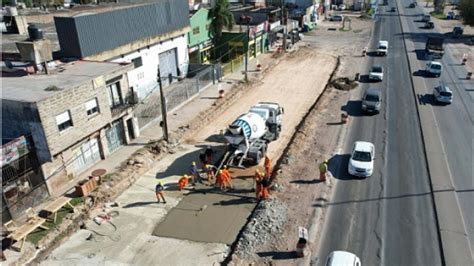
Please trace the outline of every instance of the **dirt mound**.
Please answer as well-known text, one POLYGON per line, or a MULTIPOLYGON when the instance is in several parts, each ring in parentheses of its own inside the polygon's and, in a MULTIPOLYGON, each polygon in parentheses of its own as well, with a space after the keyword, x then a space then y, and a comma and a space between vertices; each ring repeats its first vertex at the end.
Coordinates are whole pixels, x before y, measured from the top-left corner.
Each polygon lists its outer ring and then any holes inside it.
POLYGON ((358 84, 355 80, 352 80, 346 77, 340 77, 331 81, 330 84, 331 85, 335 88, 339 90, 347 91, 355 88, 359 85, 358 84))

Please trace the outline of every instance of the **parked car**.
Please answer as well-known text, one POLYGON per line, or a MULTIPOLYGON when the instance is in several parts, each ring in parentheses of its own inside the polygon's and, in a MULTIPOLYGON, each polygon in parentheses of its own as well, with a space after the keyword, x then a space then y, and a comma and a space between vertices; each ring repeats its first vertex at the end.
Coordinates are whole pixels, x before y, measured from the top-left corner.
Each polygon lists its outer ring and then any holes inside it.
POLYGON ((442 64, 439 62, 433 61, 429 61, 431 62, 427 63, 425 70, 426 75, 431 76, 433 76, 440 77, 442 70, 442 64))
POLYGON ((425 23, 424 28, 427 29, 433 29, 434 27, 434 23, 430 21, 429 21, 425 23))
POLYGON ((416 4, 414 3, 410 3, 408 7, 411 8, 415 8, 416 4))
POLYGON ((326 266, 361 266, 361 264, 360 260, 355 254, 345 251, 334 251, 329 254, 329 255, 326 260, 326 266))
POLYGON ((392 12, 396 12, 396 7, 393 7, 389 10, 392 12))
POLYGON ((372 113, 379 113, 380 111, 382 99, 381 98, 381 92, 379 89, 369 88, 364 93, 362 100, 362 104, 361 108, 363 112, 372 113))
POLYGON ((371 67, 369 74, 369 80, 372 81, 382 81, 383 79, 384 74, 384 70, 383 66, 379 65, 375 65, 371 67))
POLYGON ((344 4, 342 4, 338 6, 338 10, 345 10, 346 9, 346 5, 344 4))
POLYGON ((341 15, 333 15, 335 16, 331 16, 329 20, 332 21, 341 21, 343 20, 343 16, 341 15))
MULTIPOLYGON (((355 176, 364 178, 365 177, 369 177, 373 174, 374 161, 375 157, 374 154, 375 152, 373 143, 362 141, 356 141, 353 147, 351 155, 348 166, 348 170, 349 174, 355 176)), ((337 263, 332 265, 338 265, 337 263)))
POLYGON ((434 88, 433 95, 437 103, 449 104, 452 103, 453 94, 449 87, 443 84, 440 84, 440 85, 434 88))
POLYGON ((452 11, 451 11, 447 13, 446 18, 447 20, 451 20, 455 19, 455 13, 452 11))

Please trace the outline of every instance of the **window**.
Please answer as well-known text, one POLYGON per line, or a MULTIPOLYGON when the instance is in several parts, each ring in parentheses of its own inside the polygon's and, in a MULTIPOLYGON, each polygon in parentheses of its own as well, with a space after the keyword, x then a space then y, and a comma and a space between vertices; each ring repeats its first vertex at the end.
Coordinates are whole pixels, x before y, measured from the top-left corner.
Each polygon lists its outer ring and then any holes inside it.
POLYGON ((110 107, 114 108, 119 106, 123 104, 121 95, 120 91, 120 87, 119 82, 117 82, 107 85, 107 89, 109 98, 109 103, 110 107))
POLYGON ((87 101, 85 104, 87 115, 90 116, 99 112, 97 100, 97 98, 94 98, 94 99, 87 101))
POLYGON ((141 56, 133 59, 132 58, 132 63, 133 63, 135 68, 141 67, 143 65, 142 61, 142 57, 141 56))
POLYGON ((210 24, 206 24, 206 31, 209 31, 210 29, 210 24))
POLYGON ((68 128, 73 126, 69 110, 65 112, 60 114, 56 116, 56 122, 60 132, 61 132, 67 129, 68 128))
POLYGON ((194 29, 193 27, 193 35, 199 34, 200 32, 200 28, 199 27, 195 27, 194 29))

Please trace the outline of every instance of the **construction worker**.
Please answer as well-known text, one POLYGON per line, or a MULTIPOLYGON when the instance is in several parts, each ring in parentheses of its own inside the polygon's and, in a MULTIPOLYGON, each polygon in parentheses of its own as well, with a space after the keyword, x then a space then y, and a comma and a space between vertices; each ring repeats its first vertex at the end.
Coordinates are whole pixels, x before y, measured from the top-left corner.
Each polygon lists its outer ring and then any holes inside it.
POLYGON ((178 190, 181 191, 184 189, 184 188, 188 183, 189 176, 187 175, 185 175, 179 179, 178 184, 178 190))
POLYGON ((255 172, 255 176, 256 190, 256 198, 257 200, 261 199, 262 187, 262 183, 261 185, 262 179, 262 175, 258 169, 255 172))
POLYGON ((267 156, 265 156, 264 165, 265 172, 265 176, 270 177, 271 175, 271 161, 269 157, 267 156))
POLYGON ((207 181, 211 184, 213 183, 216 176, 214 171, 218 169, 214 166, 210 164, 206 164, 205 166, 205 170, 207 177, 207 181))
POLYGON ((226 190, 226 184, 227 184, 225 179, 227 178, 224 175, 222 170, 219 170, 218 174, 216 176, 216 186, 219 187, 222 191, 226 190))
POLYGON ((191 165, 189 174, 191 175, 193 184, 194 186, 196 183, 197 182, 202 183, 202 181, 200 175, 199 170, 196 165, 196 163, 194 160, 191 165))
POLYGON ((262 190, 261 195, 262 199, 266 200, 267 199, 269 198, 269 192, 270 180, 269 176, 264 176, 261 181, 262 190))
POLYGON ((155 193, 157 200, 158 203, 160 203, 160 198, 162 199, 164 204, 166 204, 166 201, 164 197, 164 187, 161 181, 156 185, 155 189, 155 193))
POLYGON ((326 175, 328 168, 328 162, 329 161, 325 160, 320 164, 319 168, 320 172, 320 181, 325 182, 326 180, 326 175))
POLYGON ((222 171, 223 172, 224 180, 227 184, 227 186, 231 188, 232 190, 232 176, 230 174, 229 170, 228 170, 226 165, 224 165, 222 171))

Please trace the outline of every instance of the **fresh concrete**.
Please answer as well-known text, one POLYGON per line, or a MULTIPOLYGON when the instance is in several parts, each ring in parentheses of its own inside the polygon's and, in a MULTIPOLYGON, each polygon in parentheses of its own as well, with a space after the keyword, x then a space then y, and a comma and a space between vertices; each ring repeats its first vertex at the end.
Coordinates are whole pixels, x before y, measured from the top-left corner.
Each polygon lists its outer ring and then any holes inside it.
POLYGON ((254 209, 256 202, 251 186, 253 184, 252 180, 234 180, 233 184, 235 189, 226 193, 221 193, 219 190, 211 188, 202 188, 182 199, 179 204, 169 212, 164 221, 159 224, 155 229, 153 234, 159 236, 190 240, 201 242, 232 244, 236 239, 239 232, 246 222, 252 210, 254 209))

